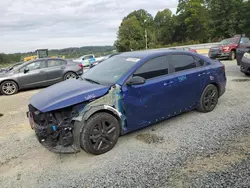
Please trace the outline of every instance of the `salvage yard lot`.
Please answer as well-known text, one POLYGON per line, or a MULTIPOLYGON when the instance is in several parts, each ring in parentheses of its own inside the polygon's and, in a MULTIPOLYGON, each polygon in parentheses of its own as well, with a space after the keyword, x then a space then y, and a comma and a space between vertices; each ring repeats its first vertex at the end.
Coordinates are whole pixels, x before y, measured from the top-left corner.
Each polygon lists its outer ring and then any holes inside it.
POLYGON ((250 158, 250 107, 250 80, 236 80, 248 78, 241 73, 235 61, 223 61, 226 67, 228 83, 226 93, 219 100, 219 104, 213 112, 205 114, 194 111, 184 114, 150 127, 121 137, 114 149, 107 153, 99 156, 95 156, 88 154, 83 151, 74 155, 62 155, 51 153, 40 145, 36 139, 34 133, 30 128, 25 114, 27 110, 28 99, 40 90, 33 90, 21 92, 13 96, 0 96, 0 113, 4 114, 0 118, 0 187, 70 187, 206 187, 243 187, 250 184, 249 174, 250 158))

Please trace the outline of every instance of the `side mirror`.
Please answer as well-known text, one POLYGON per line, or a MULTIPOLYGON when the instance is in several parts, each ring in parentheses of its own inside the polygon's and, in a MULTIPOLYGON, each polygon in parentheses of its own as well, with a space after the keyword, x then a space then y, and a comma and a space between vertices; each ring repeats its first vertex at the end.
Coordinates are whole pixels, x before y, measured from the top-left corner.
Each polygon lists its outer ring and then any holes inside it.
POLYGON ((132 77, 128 80, 127 85, 140 85, 145 83, 146 81, 143 77, 137 76, 133 76, 135 77, 132 77))
POLYGON ((24 74, 28 72, 29 72, 29 68, 25 67, 24 72, 24 74))

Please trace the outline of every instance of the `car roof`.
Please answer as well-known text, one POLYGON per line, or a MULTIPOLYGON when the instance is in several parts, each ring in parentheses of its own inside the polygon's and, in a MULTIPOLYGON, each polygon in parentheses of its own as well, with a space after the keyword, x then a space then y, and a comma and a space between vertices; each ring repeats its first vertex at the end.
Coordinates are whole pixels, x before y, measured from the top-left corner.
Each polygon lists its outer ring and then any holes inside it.
POLYGON ((190 53, 190 54, 192 53, 185 51, 176 49, 172 50, 174 49, 165 48, 167 49, 158 49, 144 50, 138 51, 124 52, 120 54, 119 55, 119 56, 130 57, 135 57, 143 59, 144 58, 154 56, 167 54, 172 52, 176 52, 187 53, 185 54, 190 53))
POLYGON ((22 64, 25 66, 26 65, 33 62, 40 60, 61 60, 68 61, 68 59, 58 58, 38 58, 40 59, 36 59, 21 63, 22 64))

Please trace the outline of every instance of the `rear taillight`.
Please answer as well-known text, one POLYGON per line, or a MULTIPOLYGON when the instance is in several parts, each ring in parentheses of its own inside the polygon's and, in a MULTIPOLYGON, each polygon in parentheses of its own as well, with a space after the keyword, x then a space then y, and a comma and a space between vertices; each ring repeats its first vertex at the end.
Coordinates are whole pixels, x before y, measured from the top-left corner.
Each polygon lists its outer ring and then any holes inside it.
POLYGON ((223 63, 222 66, 223 71, 225 71, 225 65, 223 63))
POLYGON ((80 68, 83 68, 83 66, 80 62, 80 64, 78 64, 80 68))

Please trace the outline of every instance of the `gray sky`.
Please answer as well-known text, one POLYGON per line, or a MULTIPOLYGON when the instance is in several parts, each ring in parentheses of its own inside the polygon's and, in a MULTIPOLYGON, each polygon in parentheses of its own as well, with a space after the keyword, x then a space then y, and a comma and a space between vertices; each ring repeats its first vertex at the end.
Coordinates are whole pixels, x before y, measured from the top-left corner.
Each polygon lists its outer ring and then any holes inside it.
POLYGON ((162 10, 165 8, 169 8, 175 14, 178 0, 100 0, 18 0, 0 0, 0 52, 8 53, 33 51, 39 48, 60 49, 70 47, 78 47, 90 45, 112 45, 116 39, 116 34, 122 19, 128 14, 134 10, 140 9, 144 9, 154 16, 158 10, 162 10))

